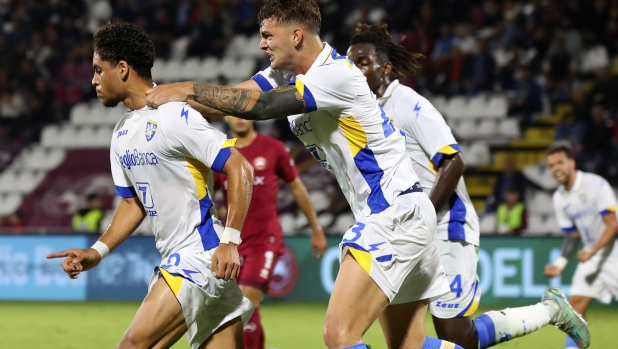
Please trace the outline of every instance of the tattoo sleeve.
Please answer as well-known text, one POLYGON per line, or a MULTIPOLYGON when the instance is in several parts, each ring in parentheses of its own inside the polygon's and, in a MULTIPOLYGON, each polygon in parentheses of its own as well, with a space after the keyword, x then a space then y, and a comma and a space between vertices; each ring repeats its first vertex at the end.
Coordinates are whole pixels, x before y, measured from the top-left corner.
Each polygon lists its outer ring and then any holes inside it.
POLYGON ((268 92, 264 92, 246 89, 220 86, 202 83, 194 82, 193 85, 194 94, 193 99, 198 103, 226 114, 249 120, 261 120, 281 118, 296 114, 300 114, 305 112, 305 103, 303 98, 293 85, 282 86, 268 92))

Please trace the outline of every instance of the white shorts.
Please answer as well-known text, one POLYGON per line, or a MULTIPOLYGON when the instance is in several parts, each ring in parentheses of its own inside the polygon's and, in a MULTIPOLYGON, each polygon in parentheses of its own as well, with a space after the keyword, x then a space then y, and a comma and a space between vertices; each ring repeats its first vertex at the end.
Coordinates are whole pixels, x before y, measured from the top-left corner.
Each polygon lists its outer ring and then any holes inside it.
POLYGON ((182 308, 188 330, 187 335, 192 349, 196 349, 203 343, 222 325, 240 316, 244 326, 252 315, 254 308, 253 304, 243 295, 235 280, 226 281, 215 278, 211 270, 211 257, 215 249, 197 253, 180 251, 172 254, 156 268, 151 279, 149 291, 160 276, 163 277, 177 298, 182 308))
POLYGON ((613 244, 613 251, 609 245, 602 251, 596 254, 586 262, 580 262, 577 267, 572 279, 570 294, 575 295, 593 298, 605 304, 610 304, 613 295, 618 300, 618 244, 613 244))
POLYGON ((428 197, 423 192, 413 192, 396 197, 394 204, 382 212, 361 219, 345 234, 340 245, 340 261, 342 261, 348 251, 376 283, 388 298, 391 304, 407 303, 425 299, 433 299, 449 292, 448 281, 441 266, 438 253, 433 243, 436 226, 436 217, 434 208, 428 197))
POLYGON ((463 241, 452 241, 436 240, 435 244, 439 253, 450 287, 450 292, 444 295, 430 304, 430 313, 436 317, 445 319, 471 316, 478 308, 481 294, 477 272, 478 254, 478 247, 463 241))

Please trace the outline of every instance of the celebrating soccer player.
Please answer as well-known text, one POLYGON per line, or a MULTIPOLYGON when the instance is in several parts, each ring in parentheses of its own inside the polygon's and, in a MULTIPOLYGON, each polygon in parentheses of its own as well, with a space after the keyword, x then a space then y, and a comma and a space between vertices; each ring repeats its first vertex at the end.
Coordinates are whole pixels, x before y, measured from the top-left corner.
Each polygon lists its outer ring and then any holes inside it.
MULTIPOLYGON (((578 254, 579 263, 573 276, 570 294, 572 307, 583 315, 594 299, 609 305, 613 296, 618 300, 618 247, 616 247, 616 237, 618 229, 616 217, 616 201, 612 188, 605 179, 595 174, 577 171, 569 143, 557 142, 547 150, 547 160, 551 173, 561 186, 553 194, 553 205, 558 223, 566 235, 563 245, 561 257, 553 264, 545 266, 545 275, 551 278, 559 276, 582 239, 584 247, 578 254)), ((566 344, 567 349, 579 348, 582 344, 567 337, 566 344)))
MULTIPOLYGON (((226 115, 225 119, 229 126, 233 137, 237 139, 235 147, 254 167, 254 181, 253 194, 241 236, 243 241, 238 250, 241 258, 241 268, 237 281, 244 295, 252 301, 256 308, 250 320, 244 328, 244 340, 246 349, 264 349, 264 333, 259 312, 262 295, 268 290, 268 284, 272 278, 275 266, 284 249, 282 232, 276 206, 280 179, 288 183, 298 204, 306 216, 313 231, 311 242, 313 253, 319 257, 323 255, 327 246, 325 237, 304 185, 299 178, 297 170, 284 144, 277 140, 258 133, 254 128, 253 121, 245 120, 226 115)), ((214 173, 214 189, 223 189, 225 203, 227 203, 227 178, 224 174, 214 173)))
POLYGON ((470 317, 477 309, 481 294, 477 272, 479 237, 479 223, 462 177, 465 166, 459 147, 444 119, 428 100, 398 81, 397 76, 413 75, 420 66, 417 61, 422 56, 407 52, 404 46, 393 43, 385 26, 374 26, 359 24, 347 54, 367 78, 368 84, 395 125, 407 135, 407 152, 411 158, 423 189, 428 193, 437 213, 438 221, 435 243, 450 283, 451 292, 432 302, 430 308, 438 337, 458 344, 467 349, 486 348, 531 333, 549 324, 557 324, 571 336, 589 344, 589 333, 586 325, 570 308, 561 291, 552 289, 548 290, 540 303, 532 306, 494 311, 483 314, 473 322, 470 317))
POLYGON ((185 103, 169 103, 156 110, 148 107, 145 100, 146 90, 153 86, 151 71, 155 55, 153 43, 143 29, 131 24, 107 24, 95 32, 93 64, 95 72, 92 82, 102 103, 109 108, 121 102, 129 109, 115 127, 110 150, 112 172, 117 194, 123 198, 103 236, 89 249, 74 249, 50 254, 47 258, 66 257, 61 265, 71 278, 77 278, 79 273, 93 268, 128 237, 146 217, 150 225, 163 260, 153 274, 148 293, 117 348, 169 348, 186 332, 192 348, 243 348, 242 328, 252 314, 253 305, 242 293, 235 280, 239 272, 240 262, 237 246, 241 243, 240 234, 250 201, 254 170, 241 154, 232 147, 234 141, 208 124, 202 116, 185 103), (211 170, 223 172, 228 178, 228 196, 229 206, 225 230, 218 219, 207 189, 206 181, 211 170))
POLYGON ((346 57, 339 54, 319 37, 321 17, 316 0, 268 0, 258 15, 262 38, 260 46, 270 57, 271 66, 239 86, 247 88, 231 88, 193 82, 155 87, 146 98, 153 107, 170 101, 191 99, 202 105, 201 112, 207 115, 232 115, 245 119, 287 118, 293 132, 325 168, 335 175, 358 221, 344 236, 341 245, 341 267, 332 292, 325 320, 324 341, 329 348, 367 348, 361 337, 378 317, 390 348, 412 347, 429 349, 460 346, 425 337, 424 321, 430 300, 451 291, 433 242, 436 226, 436 215, 431 202, 420 186, 411 161, 406 153, 405 138, 393 125, 380 106, 359 69, 346 57))

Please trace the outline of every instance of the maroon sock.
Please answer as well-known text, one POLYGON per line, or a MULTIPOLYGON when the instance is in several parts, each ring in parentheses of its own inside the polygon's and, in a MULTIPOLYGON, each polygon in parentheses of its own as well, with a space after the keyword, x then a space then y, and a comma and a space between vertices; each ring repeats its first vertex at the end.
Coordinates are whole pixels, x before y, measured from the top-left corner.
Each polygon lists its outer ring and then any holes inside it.
POLYGON ((264 338, 264 334, 262 326, 259 312, 259 308, 256 308, 252 316, 248 322, 244 327, 243 331, 244 335, 244 339, 245 349, 264 349, 265 342, 264 338))

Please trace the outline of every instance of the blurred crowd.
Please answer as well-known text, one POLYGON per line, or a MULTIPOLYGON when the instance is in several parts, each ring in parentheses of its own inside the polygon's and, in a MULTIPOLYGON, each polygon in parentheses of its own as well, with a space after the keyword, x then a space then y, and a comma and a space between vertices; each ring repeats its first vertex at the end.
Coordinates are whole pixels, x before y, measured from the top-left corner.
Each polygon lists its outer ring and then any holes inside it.
MULTIPOLYGON (((401 42, 409 51, 421 53, 426 57, 422 62, 423 69, 414 77, 402 78, 403 82, 426 95, 469 96, 481 93, 506 93, 509 98, 509 116, 518 118, 523 130, 534 123, 541 113, 557 115, 556 138, 570 139, 575 146, 578 161, 587 170, 616 175, 618 171, 612 164, 618 162, 618 64, 614 64, 618 51, 618 0, 444 0, 422 1, 392 0, 319 0, 323 13, 322 37, 341 52, 345 52, 357 23, 388 24, 394 39, 401 42)), ((20 147, 37 140, 44 124, 65 121, 73 104, 96 97, 91 83, 91 38, 99 25, 107 21, 129 21, 145 27, 155 44, 158 58, 168 59, 181 39, 185 56, 222 56, 228 43, 237 34, 252 35, 258 32, 257 15, 263 0, 0 0, 0 148, 10 146, 20 147)), ((263 67, 269 62, 263 59, 258 66, 263 67)))

